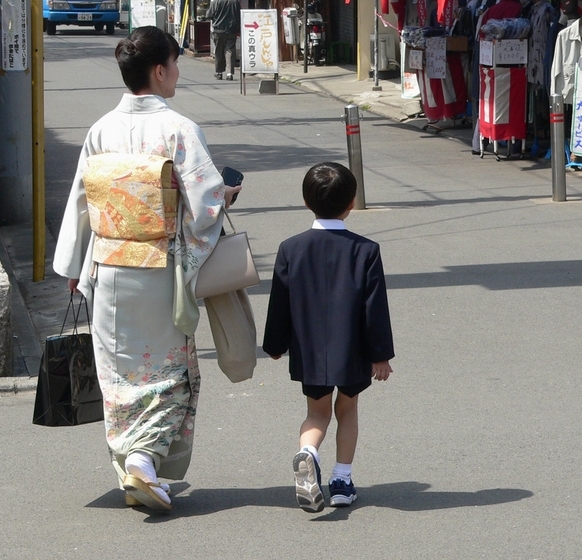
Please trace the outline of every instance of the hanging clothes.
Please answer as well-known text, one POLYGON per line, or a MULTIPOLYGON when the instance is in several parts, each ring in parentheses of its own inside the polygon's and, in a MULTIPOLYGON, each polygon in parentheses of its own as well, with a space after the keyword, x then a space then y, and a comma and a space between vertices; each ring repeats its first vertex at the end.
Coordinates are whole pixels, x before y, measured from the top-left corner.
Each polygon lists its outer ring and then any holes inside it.
POLYGON ((491 19, 496 19, 500 20, 510 18, 517 18, 521 14, 522 6, 519 0, 501 0, 492 6, 483 14, 483 18, 481 22, 481 26, 491 19))
POLYGON ((558 34, 551 70, 551 81, 550 94, 563 94, 563 103, 572 105, 573 101, 573 94, 575 82, 575 69, 581 54, 582 46, 582 37, 581 30, 582 20, 579 19, 558 34))
POLYGON ((546 46, 550 27, 554 18, 555 11, 551 4, 546 0, 541 0, 533 3, 530 10, 529 17, 532 31, 528 43, 528 62, 527 66, 528 74, 528 83, 539 85, 544 85, 544 60, 546 52, 546 46))
POLYGON ((434 122, 448 118, 453 118, 466 113, 467 89, 465 77, 466 72, 460 53, 448 53, 446 59, 446 77, 442 79, 428 78, 424 69, 417 72, 420 87, 423 110, 429 122, 434 122))

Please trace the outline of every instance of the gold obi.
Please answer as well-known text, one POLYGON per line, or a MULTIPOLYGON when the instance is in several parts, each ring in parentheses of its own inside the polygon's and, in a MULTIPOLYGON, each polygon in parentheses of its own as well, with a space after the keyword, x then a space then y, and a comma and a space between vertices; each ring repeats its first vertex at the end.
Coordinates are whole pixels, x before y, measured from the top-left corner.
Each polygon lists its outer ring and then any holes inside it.
POLYGON ((95 233, 95 243, 93 249, 93 260, 99 263, 118 266, 162 268, 166 267, 169 241, 175 237, 179 190, 172 187, 172 160, 159 156, 143 154, 104 153, 88 157, 83 177, 87 200, 91 228, 95 233))

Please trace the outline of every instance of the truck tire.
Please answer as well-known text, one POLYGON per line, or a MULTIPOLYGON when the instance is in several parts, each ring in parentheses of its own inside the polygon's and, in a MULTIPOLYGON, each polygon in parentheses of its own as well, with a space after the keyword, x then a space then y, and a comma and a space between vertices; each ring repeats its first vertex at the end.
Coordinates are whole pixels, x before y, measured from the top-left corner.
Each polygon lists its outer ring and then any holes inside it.
POLYGON ((56 24, 55 22, 47 21, 46 27, 46 31, 47 35, 55 35, 56 33, 56 24))
POLYGON ((113 35, 115 31, 115 24, 113 23, 107 23, 106 26, 106 34, 109 35, 113 35))
POLYGON ((98 32, 101 32, 104 28, 104 24, 102 23, 98 23, 94 25, 94 29, 98 32))

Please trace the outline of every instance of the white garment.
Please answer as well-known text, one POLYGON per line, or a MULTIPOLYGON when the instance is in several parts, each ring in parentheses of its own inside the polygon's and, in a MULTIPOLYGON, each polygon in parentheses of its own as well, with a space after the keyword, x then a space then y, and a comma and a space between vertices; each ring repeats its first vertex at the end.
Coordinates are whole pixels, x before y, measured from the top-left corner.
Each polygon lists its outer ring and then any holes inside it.
MULTIPOLYGON (((139 96, 126 93, 117 107, 94 124, 89 131, 82 149, 76 173, 66 208, 57 244, 53 266, 56 273, 68 278, 80 278, 79 289, 90 301, 91 291, 89 273, 91 261, 91 233, 85 192, 82 179, 87 157, 104 152, 131 153, 148 153, 167 157, 173 160, 175 173, 180 189, 180 202, 175 244, 176 264, 181 264, 185 283, 195 281, 199 269, 212 251, 220 234, 223 216, 220 211, 224 203, 224 186, 222 178, 211 161, 202 131, 193 121, 170 109, 163 97, 152 95, 139 96)), ((194 334, 195 318, 186 325, 176 324, 185 334, 194 334)))
POLYGON ((581 54, 582 46, 582 37, 581 30, 582 20, 579 19, 571 25, 558 33, 551 70, 551 75, 550 94, 562 94, 564 104, 573 104, 573 95, 575 83, 575 69, 581 54))
POLYGON ((330 230, 345 230, 346 228, 345 224, 343 220, 335 219, 315 219, 311 229, 330 230))

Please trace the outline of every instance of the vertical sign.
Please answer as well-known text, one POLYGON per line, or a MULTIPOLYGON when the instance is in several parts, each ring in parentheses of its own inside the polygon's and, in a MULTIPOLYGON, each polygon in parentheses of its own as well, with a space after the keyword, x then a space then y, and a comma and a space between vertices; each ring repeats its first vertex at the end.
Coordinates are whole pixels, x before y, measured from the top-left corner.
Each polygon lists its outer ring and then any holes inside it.
POLYGON ((131 28, 132 30, 138 27, 145 26, 156 26, 156 9, 155 0, 131 0, 130 15, 131 13, 131 28))
POLYGON ((576 64, 575 73, 575 87, 573 97, 573 110, 571 136, 571 152, 577 156, 582 156, 582 78, 580 69, 578 64, 576 64))
POLYGON ((445 79, 446 75, 446 37, 430 37, 426 39, 426 67, 427 77, 431 79, 445 79))
POLYGON ((415 99, 421 96, 416 71, 411 72, 406 70, 407 66, 407 58, 411 51, 410 47, 403 42, 400 42, 400 52, 401 62, 400 66, 401 72, 401 82, 402 86, 401 95, 401 99, 415 99))
POLYGON ((277 9, 269 10, 241 10, 241 73, 269 73, 278 74, 278 41, 277 18, 277 9))
POLYGON ((2 0, 2 32, 1 36, 2 46, 2 69, 5 71, 22 71, 27 69, 27 25, 26 0, 2 0))

